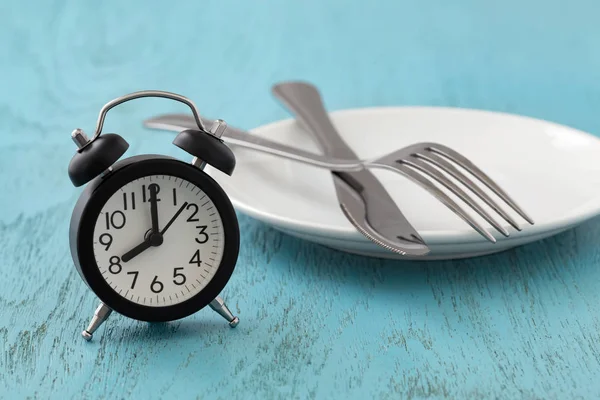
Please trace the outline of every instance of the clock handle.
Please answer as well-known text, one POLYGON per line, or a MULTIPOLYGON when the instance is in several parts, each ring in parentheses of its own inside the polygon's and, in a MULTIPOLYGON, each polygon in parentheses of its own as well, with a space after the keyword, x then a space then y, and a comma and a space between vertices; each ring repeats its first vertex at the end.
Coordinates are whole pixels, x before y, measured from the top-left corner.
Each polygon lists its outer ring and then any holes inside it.
POLYGON ((83 130, 75 129, 70 135, 78 148, 69 165, 68 171, 70 179, 75 186, 81 186, 101 174, 117 161, 127 150, 129 145, 122 137, 116 134, 106 134, 100 137, 106 115, 110 109, 118 105, 131 100, 146 97, 157 97, 170 99, 181 102, 190 107, 200 132, 207 134, 201 136, 215 137, 223 132, 207 131, 205 126, 194 103, 186 97, 170 92, 149 90, 131 93, 115 99, 105 104, 100 111, 94 136, 90 140, 83 130))
POLYGON ((108 111, 118 105, 137 98, 152 97, 165 98, 181 102, 187 105, 191 109, 196 123, 199 129, 205 132, 208 132, 200 116, 198 109, 192 101, 186 97, 171 92, 152 90, 145 90, 131 93, 117 98, 105 104, 100 111, 94 136, 88 141, 84 143, 78 143, 79 147, 78 151, 82 150, 97 139, 101 134, 105 118, 108 111))

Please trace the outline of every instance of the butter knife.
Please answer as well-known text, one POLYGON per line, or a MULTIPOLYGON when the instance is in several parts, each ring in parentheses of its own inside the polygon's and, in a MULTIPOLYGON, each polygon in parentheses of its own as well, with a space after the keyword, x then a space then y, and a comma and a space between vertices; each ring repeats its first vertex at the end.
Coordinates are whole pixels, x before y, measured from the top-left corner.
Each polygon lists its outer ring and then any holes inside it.
MULTIPOLYGON (((331 171, 340 207, 350 222, 366 237, 379 245, 397 253, 415 256, 428 254, 429 250, 420 236, 404 216, 381 183, 370 171, 366 169, 354 172, 331 171)), ((272 91, 275 97, 285 105, 317 142, 326 156, 347 159, 358 159, 357 155, 344 141, 331 122, 318 91, 313 85, 305 82, 282 82, 273 86, 272 91)))

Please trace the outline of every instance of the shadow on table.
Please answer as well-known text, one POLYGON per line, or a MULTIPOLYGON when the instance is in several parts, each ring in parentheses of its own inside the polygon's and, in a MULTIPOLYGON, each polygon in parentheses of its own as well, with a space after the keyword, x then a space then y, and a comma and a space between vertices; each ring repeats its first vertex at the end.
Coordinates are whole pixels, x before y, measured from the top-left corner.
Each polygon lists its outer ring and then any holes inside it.
POLYGON ((205 340, 210 341, 221 336, 225 332, 230 330, 225 320, 214 320, 208 318, 207 314, 202 313, 202 315, 198 315, 197 319, 190 317, 175 321, 156 323, 147 323, 133 320, 129 326, 120 325, 115 324, 111 329, 111 335, 116 336, 120 341, 129 342, 152 342, 152 343, 169 340, 191 338, 195 340, 205 340))
POLYGON ((443 290, 444 286, 480 284, 484 280, 486 285, 503 284, 533 279, 544 274, 544 284, 562 280, 561 276, 571 274, 568 279, 573 280, 574 276, 579 276, 583 279, 591 278, 599 269, 595 266, 598 255, 597 246, 600 235, 600 217, 583 224, 576 228, 547 239, 501 252, 496 254, 465 259, 437 261, 389 260, 353 255, 291 237, 261 224, 262 235, 271 236, 270 241, 278 244, 277 249, 272 250, 281 262, 275 263, 278 268, 286 267, 292 269, 295 274, 300 274, 320 282, 329 280, 332 284, 343 285, 369 285, 374 288, 381 289, 418 291, 435 285, 443 290))

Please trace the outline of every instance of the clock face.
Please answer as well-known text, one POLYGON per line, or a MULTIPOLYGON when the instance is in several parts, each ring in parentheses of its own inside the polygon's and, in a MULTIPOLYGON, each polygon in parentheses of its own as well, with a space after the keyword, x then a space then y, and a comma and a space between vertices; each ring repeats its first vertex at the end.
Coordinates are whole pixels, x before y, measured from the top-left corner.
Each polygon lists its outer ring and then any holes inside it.
POLYGON ((203 290, 215 275, 222 260, 225 241, 223 222, 215 204, 201 188, 182 178, 169 175, 147 175, 129 182, 116 191, 103 206, 96 220, 93 235, 93 247, 96 263, 103 278, 110 287, 123 298, 143 306, 160 307, 175 305, 191 298, 203 290), (153 228, 153 216, 157 221, 153 228))

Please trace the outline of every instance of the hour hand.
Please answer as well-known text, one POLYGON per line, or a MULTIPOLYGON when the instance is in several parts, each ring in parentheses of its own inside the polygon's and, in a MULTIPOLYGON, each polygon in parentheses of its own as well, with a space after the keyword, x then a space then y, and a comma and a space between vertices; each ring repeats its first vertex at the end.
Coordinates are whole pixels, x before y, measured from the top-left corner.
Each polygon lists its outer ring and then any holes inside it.
POLYGON ((163 235, 159 231, 155 233, 150 233, 146 240, 129 251, 122 256, 121 259, 123 262, 127 262, 141 253, 151 247, 155 247, 160 246, 163 242, 163 235))
POLYGON ((129 261, 138 255, 152 246, 152 244, 151 240, 145 240, 145 241, 135 247, 126 253, 121 257, 122 262, 127 262, 129 261))

